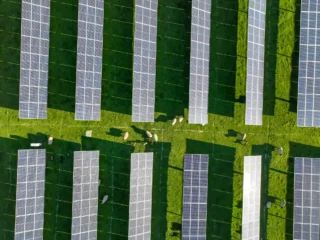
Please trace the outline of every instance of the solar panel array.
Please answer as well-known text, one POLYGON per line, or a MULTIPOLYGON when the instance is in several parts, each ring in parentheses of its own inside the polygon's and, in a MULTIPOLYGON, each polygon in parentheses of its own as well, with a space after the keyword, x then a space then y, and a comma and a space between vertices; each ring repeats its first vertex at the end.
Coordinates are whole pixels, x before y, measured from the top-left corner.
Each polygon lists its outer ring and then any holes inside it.
POLYGON ((261 190, 261 156, 244 156, 244 167, 243 190, 243 198, 242 221, 242 239, 244 240, 260 239, 260 212, 261 190))
POLYGON ((43 239, 44 206, 45 178, 46 158, 46 150, 19 150, 18 153, 17 178, 16 195, 16 204, 15 227, 15 240, 30 239, 38 240, 43 239))
POLYGON ((97 0, 93 1, 85 0, 79 0, 78 15, 78 34, 77 57, 76 93, 76 101, 75 120, 100 120, 101 92, 102 64, 103 38, 104 8, 104 0, 97 0))
POLYGON ((190 66, 189 100, 189 118, 188 122, 192 124, 206 124, 208 121, 208 99, 209 77, 209 68, 210 46, 211 9, 211 0, 192 0, 192 11, 191 34, 191 43, 190 66))
POLYGON ((183 203, 182 230, 182 240, 192 239, 193 240, 197 239, 202 240, 206 239, 207 208, 208 175, 208 155, 192 154, 186 154, 184 157, 184 168, 183 203))
POLYGON ((34 1, 22 0, 21 32, 21 44, 20 67, 20 82, 19 105, 19 118, 26 119, 47 119, 47 98, 48 92, 47 88, 48 84, 48 62, 49 44, 50 0, 34 1))
POLYGON ((320 200, 320 158, 295 158, 294 175, 294 234, 293 238, 296 240, 304 239, 305 240, 310 240, 319 239, 319 219, 320 210, 319 212, 320 200))
POLYGON ((75 151, 74 154, 73 184, 73 192, 72 215, 72 240, 78 240, 97 239, 97 222, 98 200, 99 172, 99 151, 75 151))
POLYGON ((135 0, 135 20, 134 43, 134 62, 133 85, 132 115, 132 122, 154 122, 155 88, 156 60, 157 21, 157 14, 158 0, 135 0))
POLYGON ((320 6, 320 2, 316 0, 301 0, 300 36, 299 65, 298 90, 298 116, 297 125, 303 127, 320 127, 320 56, 320 40, 318 36, 320 36, 320 14, 319 10, 320 6))
POLYGON ((249 0, 248 32, 247 59, 247 68, 246 91, 246 104, 245 125, 262 125, 263 96, 264 67, 265 36, 265 20, 266 4, 266 0, 249 0))
POLYGON ((152 187, 153 165, 153 153, 131 153, 131 163, 130 186, 130 193, 129 216, 129 231, 128 235, 129 239, 134 240, 145 239, 151 239, 151 220, 152 198, 152 187))

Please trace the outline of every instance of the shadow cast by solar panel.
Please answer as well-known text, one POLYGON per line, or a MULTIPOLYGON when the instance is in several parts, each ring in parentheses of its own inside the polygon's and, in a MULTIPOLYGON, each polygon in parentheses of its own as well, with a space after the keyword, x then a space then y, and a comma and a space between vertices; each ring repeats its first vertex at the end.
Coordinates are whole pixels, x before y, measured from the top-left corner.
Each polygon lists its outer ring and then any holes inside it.
POLYGON ((263 115, 268 115, 273 116, 275 111, 275 81, 276 77, 277 55, 277 46, 278 32, 279 8, 279 0, 272 0, 267 2, 266 15, 265 43, 265 62, 264 66, 265 68, 264 77, 263 100, 263 115))
POLYGON ((74 0, 72 4, 65 4, 61 2, 52 2, 51 7, 50 30, 49 70, 48 71, 49 75, 48 88, 48 108, 56 109, 69 112, 75 112, 75 99, 76 77, 77 42, 77 31, 78 9, 78 2, 74 0))
POLYGON ((54 139, 52 145, 48 145, 48 136, 42 133, 28 134, 28 138, 13 135, 8 138, 0 138, 0 150, 1 168, 0 173, 2 177, 1 182, 0 201, 1 205, 0 218, 4 220, 2 226, 0 226, 0 239, 13 239, 15 216, 15 207, 17 156, 18 149, 31 149, 30 143, 35 142, 43 144, 39 149, 46 149, 47 156, 46 167, 45 205, 44 226, 44 239, 50 239, 54 237, 66 239, 70 238, 72 209, 72 191, 73 151, 80 150, 80 144, 58 139, 54 139))
MULTIPOLYGON (((65 239, 70 238, 71 234, 72 212, 72 198, 73 176, 73 151, 79 151, 81 146, 79 143, 72 142, 59 139, 54 139, 52 145, 48 146, 47 143, 43 145, 47 147, 47 159, 46 182, 46 192, 45 213, 46 209, 50 214, 45 214, 45 224, 44 239, 49 239, 53 236, 58 239, 65 239)), ((49 138, 46 136, 45 141, 49 138)))
POLYGON ((151 239, 156 239, 161 240, 166 238, 167 226, 167 193, 168 171, 168 167, 169 155, 171 151, 171 143, 167 142, 155 142, 152 144, 148 144, 145 148, 145 152, 153 152, 154 156, 153 163, 153 182, 152 205, 151 239))
MULTIPOLYGON (((133 29, 133 3, 113 1, 114 0, 105 1, 104 44, 103 53, 101 109, 126 114, 131 114, 132 82, 132 66, 133 52, 132 43, 133 39, 132 35, 133 29)), ((76 65, 77 47, 77 22, 78 4, 76 0, 73 5, 62 4, 67 11, 56 11, 54 10, 61 7, 62 3, 57 2, 52 4, 50 46, 54 46, 50 51, 49 78, 49 86, 48 107, 70 112, 75 112, 76 65)))
POLYGON ((209 154, 208 184, 207 219, 207 237, 210 239, 231 239, 231 235, 233 200, 233 188, 234 164, 236 149, 234 148, 225 146, 187 139, 187 148, 186 153, 197 154, 209 154))
MULTIPOLYGON (((191 13, 191 1, 183 1, 159 0, 158 17, 157 59, 156 80, 156 95, 155 110, 156 112, 165 113, 168 118, 171 119, 176 116, 183 115, 184 109, 188 109, 189 95, 189 74, 190 52, 191 13)), ((155 121, 165 121, 167 120, 159 118, 155 121)))
POLYGON ((19 90, 20 68, 20 46, 21 22, 20 18, 21 14, 21 5, 14 2, 0 2, 0 18, 1 26, 0 37, 1 41, 0 46, 0 54, 1 58, 0 71, 0 107, 11 109, 18 110, 19 106, 19 90))
POLYGON ((294 50, 292 56, 292 70, 291 74, 290 95, 290 104, 289 111, 292 112, 297 112, 297 106, 298 86, 298 82, 299 62, 299 51, 300 25, 300 15, 301 9, 300 2, 301 1, 297 0, 295 2, 296 11, 295 12, 295 37, 294 50))
POLYGON ((130 115, 131 113, 132 101, 133 63, 133 45, 134 41, 133 37, 134 25, 134 1, 125 1, 105 0, 105 10, 104 14, 105 18, 104 24, 103 49, 102 89, 101 109, 114 112, 130 115))
POLYGON ((235 92, 236 76, 237 42, 238 9, 238 1, 231 1, 213 0, 212 4, 211 25, 210 58, 210 69, 209 100, 209 113, 213 113, 219 115, 233 117, 234 115, 235 92))
POLYGON ((100 152, 99 166, 100 170, 99 177, 101 184, 99 187, 98 220, 98 238, 104 239, 108 238, 127 239, 128 235, 129 204, 130 190, 130 162, 131 154, 134 150, 134 146, 123 143, 120 143, 104 140, 94 138, 82 137, 82 150, 99 150, 100 152), (108 201, 103 205, 101 205, 101 201, 104 195, 109 195, 108 201))
POLYGON ((285 206, 287 211, 286 220, 286 240, 293 239, 293 221, 294 205, 293 207, 294 199, 294 158, 296 157, 319 158, 320 156, 320 147, 307 145, 295 142, 289 142, 289 155, 288 162, 287 183, 287 187, 286 206, 285 206))
POLYGON ((270 198, 268 194, 269 176, 270 166, 272 154, 276 147, 275 146, 268 143, 264 143, 266 144, 258 145, 252 145, 252 156, 259 155, 261 155, 262 166, 261 173, 261 187, 260 218, 260 234, 263 239, 267 239, 267 220, 268 222, 267 214, 267 210, 266 205, 270 198))

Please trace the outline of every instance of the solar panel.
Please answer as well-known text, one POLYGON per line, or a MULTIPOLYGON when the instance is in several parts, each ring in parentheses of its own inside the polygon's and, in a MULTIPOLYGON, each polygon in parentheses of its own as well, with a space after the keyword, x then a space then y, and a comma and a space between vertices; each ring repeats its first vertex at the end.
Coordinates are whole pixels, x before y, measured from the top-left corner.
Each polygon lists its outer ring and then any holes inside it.
POLYGON ((18 153, 17 178, 16 195, 15 231, 15 240, 26 240, 28 239, 39 240, 43 239, 44 206, 45 178, 46 158, 46 150, 19 150, 18 153))
POLYGON ((74 154, 73 184, 73 192, 72 215, 72 240, 86 240, 90 239, 92 240, 97 239, 97 221, 98 199, 99 171, 99 151, 75 151, 74 154))
POLYGON ((130 193, 129 216, 129 231, 128 236, 130 240, 134 240, 145 239, 143 240, 151 239, 151 220, 152 198, 152 187, 153 165, 153 153, 131 153, 131 163, 130 186, 130 193))
POLYGON ((265 20, 266 4, 266 0, 249 0, 248 32, 247 59, 247 68, 246 91, 246 104, 245 125, 262 125, 263 94, 264 68, 264 61, 265 39, 265 20))
POLYGON ((295 158, 294 175, 294 237, 293 235, 294 240, 310 240, 319 239, 319 218, 320 210, 319 212, 320 200, 320 158, 295 158))
POLYGON ((20 82, 19 105, 19 118, 24 119, 47 119, 47 98, 48 92, 47 88, 48 84, 48 64, 49 42, 50 0, 34 1, 22 0, 21 32, 21 44, 20 67, 20 82))
POLYGON ((320 54, 319 56, 320 48, 320 40, 318 36, 320 36, 320 10, 320 3, 316 0, 301 0, 300 34, 299 66, 298 89, 298 104, 297 111, 298 113, 297 126, 304 127, 319 127, 320 125, 320 54))
POLYGON ((211 6, 211 0, 192 0, 192 11, 191 34, 191 43, 190 66, 189 100, 189 118, 188 122, 192 124, 207 124, 208 120, 208 99, 209 77, 209 68, 210 46, 211 6))
POLYGON ((242 220, 242 239, 245 240, 260 239, 260 216, 261 182, 261 156, 244 156, 244 166, 243 189, 243 197, 242 220))
POLYGON ((155 87, 156 59, 157 22, 157 14, 158 0, 137 0, 135 3, 135 19, 134 42, 134 62, 133 85, 132 115, 132 122, 154 122, 155 87))
POLYGON ((182 240, 192 239, 193 240, 205 240, 206 238, 207 207, 208 175, 208 155, 194 154, 186 154, 184 157, 184 171, 183 194, 183 205, 182 228, 182 240))
POLYGON ((101 92, 102 62, 103 40, 104 7, 104 0, 97 0, 93 1, 83 0, 79 0, 78 13, 78 25, 77 58, 76 90, 76 99, 75 120, 100 120, 101 92))

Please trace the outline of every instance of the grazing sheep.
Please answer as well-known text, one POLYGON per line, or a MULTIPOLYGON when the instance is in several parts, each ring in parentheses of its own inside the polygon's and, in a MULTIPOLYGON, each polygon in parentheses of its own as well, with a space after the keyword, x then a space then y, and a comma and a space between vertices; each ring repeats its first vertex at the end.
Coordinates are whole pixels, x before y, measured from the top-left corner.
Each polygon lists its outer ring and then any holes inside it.
POLYGON ((178 120, 180 124, 183 120, 183 116, 181 114, 178 120))
POLYGON ((158 138, 157 134, 154 134, 153 137, 155 142, 158 142, 158 138))
POLYGON ((277 149, 279 150, 278 151, 280 155, 283 155, 283 148, 281 147, 277 149))
POLYGON ((124 138, 122 139, 127 140, 129 136, 129 133, 127 132, 125 132, 124 137, 124 138))
POLYGON ((245 133, 241 135, 241 139, 243 142, 246 138, 246 133, 245 133))
POLYGON ((52 145, 53 141, 53 137, 51 135, 48 139, 48 145, 52 145))
POLYGON ((100 204, 104 204, 108 199, 108 195, 105 195, 103 198, 102 203, 100 204))
POLYGON ((147 145, 148 143, 149 142, 144 142, 143 145, 147 145))
POLYGON ((152 138, 152 134, 148 131, 146 131, 146 135, 150 138, 152 138))
POLYGON ((175 117, 172 121, 172 125, 173 127, 176 123, 177 119, 175 117))

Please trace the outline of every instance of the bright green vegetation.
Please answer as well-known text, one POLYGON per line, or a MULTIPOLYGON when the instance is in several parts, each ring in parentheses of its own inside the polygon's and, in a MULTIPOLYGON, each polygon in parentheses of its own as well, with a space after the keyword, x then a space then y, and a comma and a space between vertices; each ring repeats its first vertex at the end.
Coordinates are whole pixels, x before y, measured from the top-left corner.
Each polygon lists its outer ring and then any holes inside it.
POLYGON ((187 116, 188 92, 190 25, 191 2, 183 0, 159 0, 156 107, 156 122, 148 124, 133 124, 131 120, 133 28, 134 2, 129 0, 105 0, 105 10, 102 115, 100 122, 82 122, 74 120, 77 13, 77 0, 51 1, 51 19, 48 120, 18 120, 18 106, 21 0, 0 0, 0 176, 0 239, 13 239, 15 207, 15 194, 17 155, 17 149, 27 149, 32 141, 43 142, 48 154, 46 178, 45 224, 44 239, 70 239, 72 191, 72 157, 66 155, 76 150, 100 150, 100 176, 102 183, 99 189, 99 196, 109 195, 108 204, 99 207, 99 239, 127 239, 129 194, 130 152, 154 151, 155 155, 154 161, 152 239, 180 239, 182 201, 183 153, 206 153, 210 155, 207 239, 235 239, 241 236, 243 157, 247 155, 263 155, 261 234, 269 239, 292 239, 293 221, 293 157, 298 156, 320 157, 318 129, 296 128, 296 110, 299 22, 299 0, 268 0, 266 39, 266 52, 263 126, 244 126, 245 107, 244 103, 246 74, 247 0, 212 0, 212 29, 211 48, 209 124, 205 126, 189 125, 185 122, 172 127, 169 120, 180 114, 187 116), (159 134, 159 143, 143 145, 144 129, 159 134), (246 147, 238 143, 234 132, 247 133, 249 143, 246 147), (130 133, 129 143, 123 142, 121 135, 125 130, 130 133), (273 147, 284 147, 284 156, 279 156, 273 147), (48 135, 54 136, 54 144, 49 147, 46 143, 48 135), (87 138, 83 135, 87 129, 93 130, 93 138, 87 138), (268 200, 274 204, 268 211, 264 207, 268 200), (280 208, 281 199, 287 200, 286 208, 280 208), (64 157, 63 162, 59 161, 60 156, 64 157), (49 160, 53 154, 55 161, 49 160))

